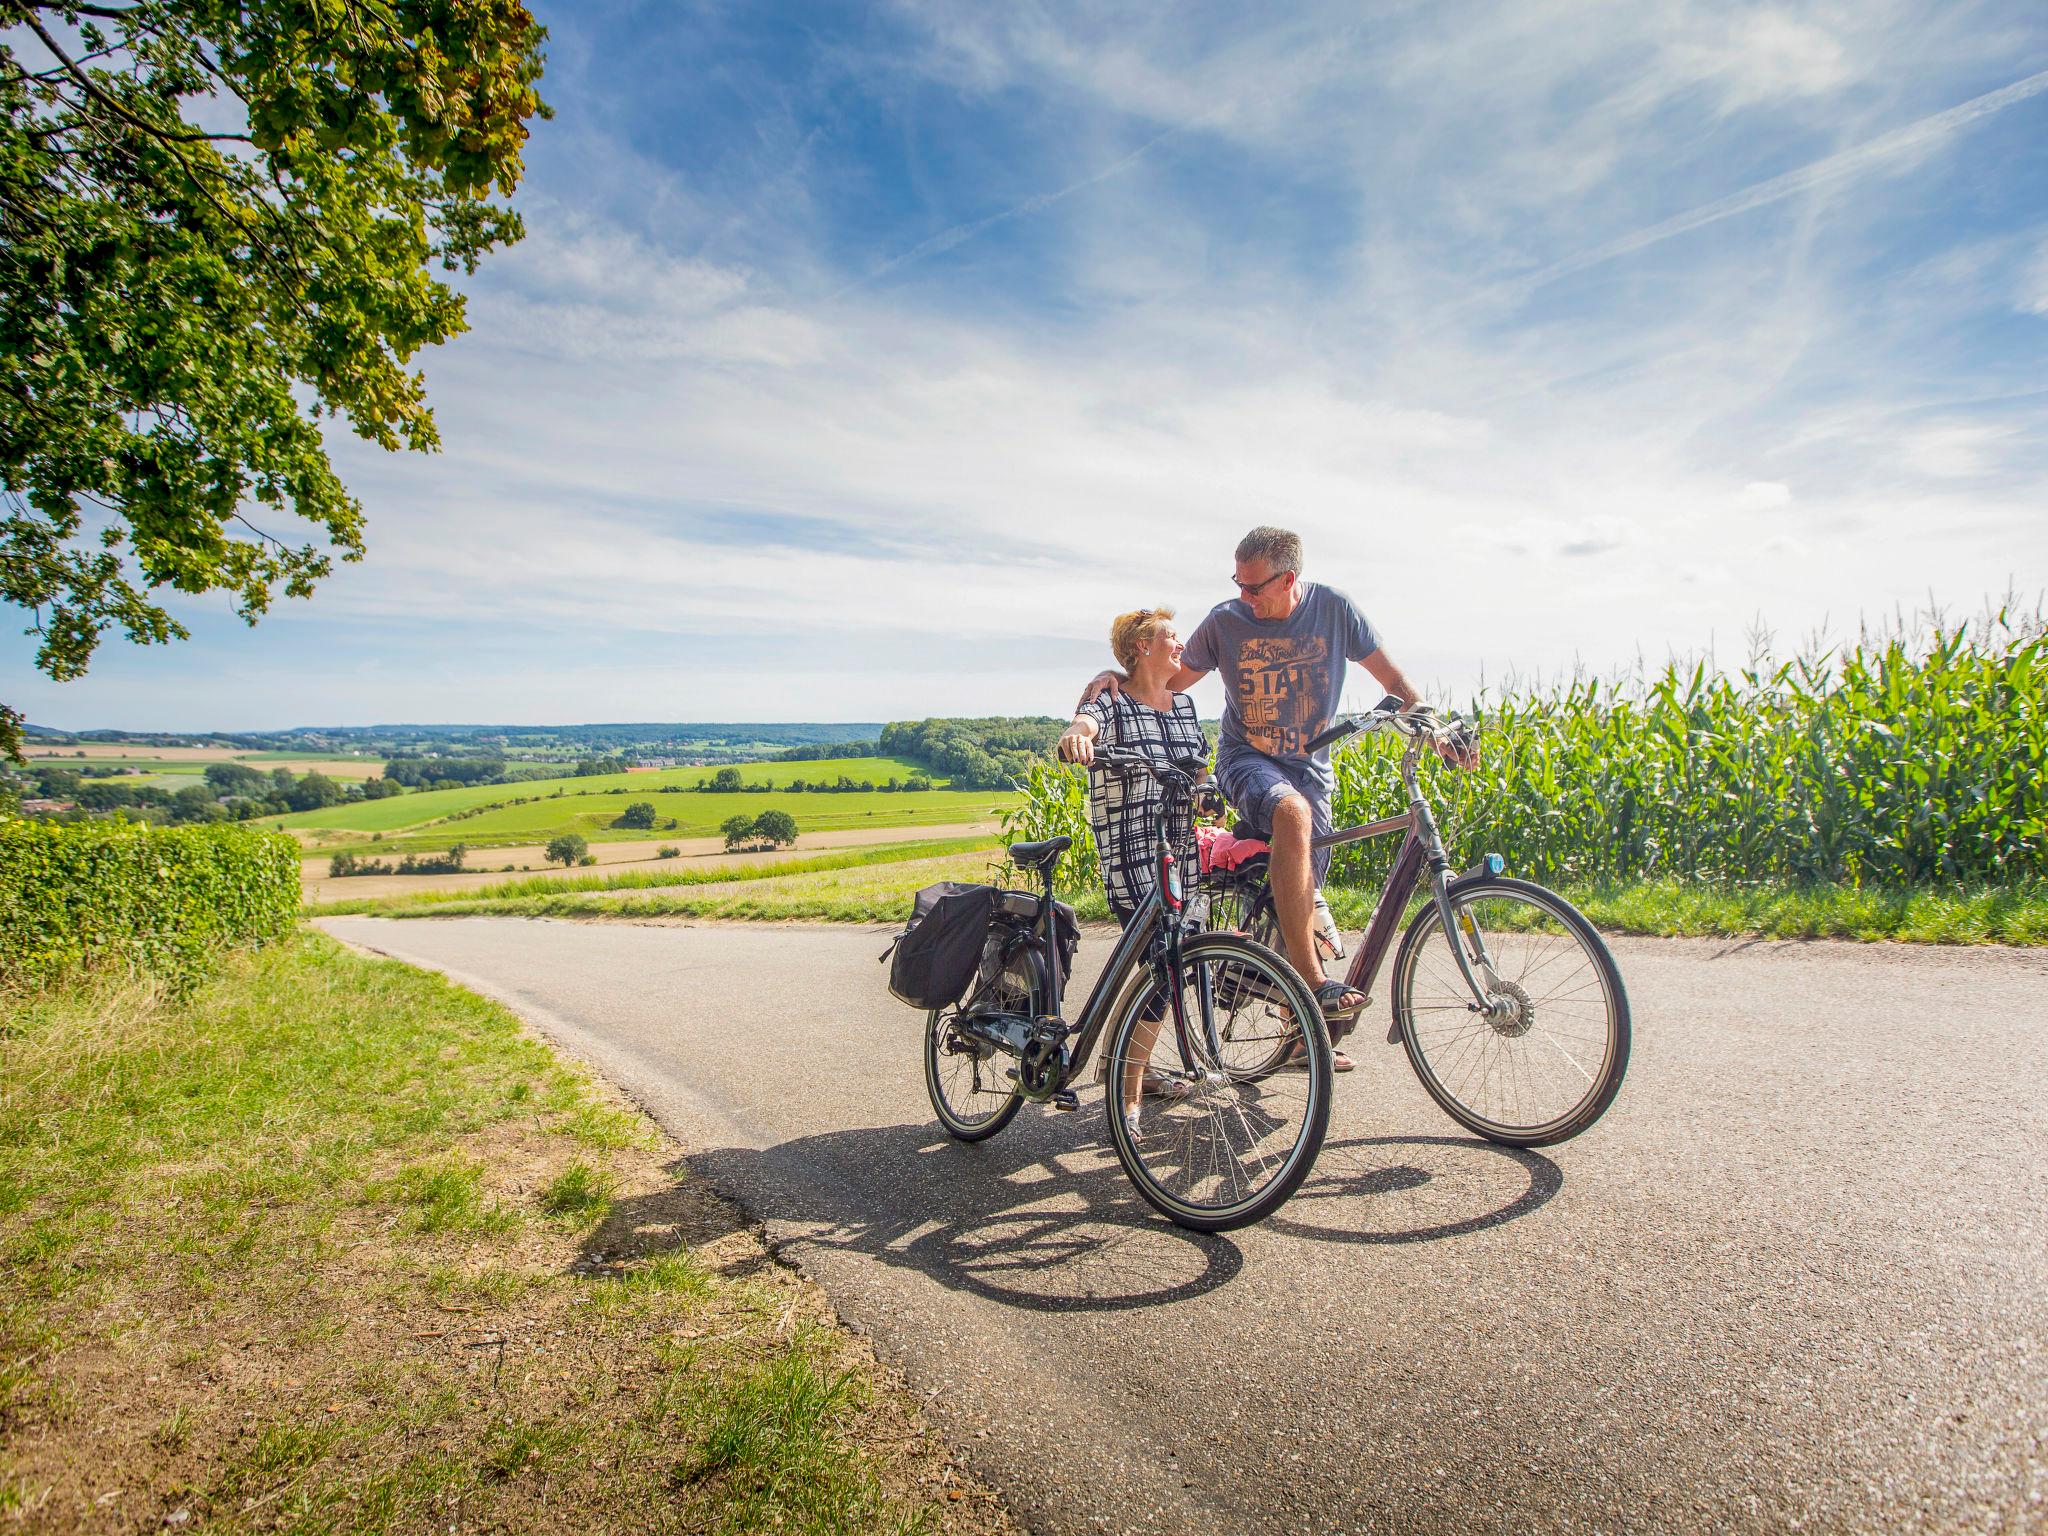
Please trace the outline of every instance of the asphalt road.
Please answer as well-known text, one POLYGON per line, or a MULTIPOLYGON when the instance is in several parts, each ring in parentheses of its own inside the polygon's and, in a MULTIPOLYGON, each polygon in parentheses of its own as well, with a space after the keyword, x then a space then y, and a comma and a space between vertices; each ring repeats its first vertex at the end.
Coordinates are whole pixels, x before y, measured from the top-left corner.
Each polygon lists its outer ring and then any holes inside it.
MULTIPOLYGON (((342 919, 321 924, 345 940, 432 967, 503 1000, 646 1105, 688 1149, 695 1170, 739 1199, 929 1399, 931 1417, 1033 1531, 2048 1531, 2048 957, 2036 952, 1669 941, 1616 943, 1638 1021, 1634 1062, 1616 1107, 1590 1133, 1540 1156, 1468 1140, 1424 1097, 1399 1050, 1364 1028, 1315 1174, 1276 1219, 1222 1239, 1179 1233, 1138 1201, 1106 1146, 1098 1092, 1073 1116, 1030 1108, 989 1144, 962 1147, 937 1131, 919 1076, 920 1020, 885 994, 876 928, 342 919)), ((1091 934, 1078 978, 1090 983, 1109 946, 1091 934)))

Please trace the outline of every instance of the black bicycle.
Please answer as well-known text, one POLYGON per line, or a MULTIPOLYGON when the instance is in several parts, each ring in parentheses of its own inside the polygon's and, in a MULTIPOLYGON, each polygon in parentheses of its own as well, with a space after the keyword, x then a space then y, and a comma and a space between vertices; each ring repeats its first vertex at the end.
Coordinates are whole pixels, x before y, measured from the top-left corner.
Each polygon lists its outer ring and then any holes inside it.
POLYGON ((1309 1173, 1327 1132, 1333 1077, 1329 1036, 1313 996, 1294 969, 1274 950, 1241 934, 1201 933, 1187 919, 1182 871, 1167 844, 1167 814, 1176 797, 1192 795, 1200 762, 1161 766, 1129 752, 1097 750, 1095 763, 1120 774, 1149 776, 1165 790, 1155 822, 1155 885, 1124 931, 1075 1023, 1060 1016, 1063 973, 1057 941, 1054 873, 1071 837, 1011 845, 1010 860, 1042 875, 1043 895, 1010 891, 996 908, 979 972, 960 1005, 928 1014, 924 1051, 926 1082, 940 1121, 955 1138, 978 1142, 1004 1129, 1027 1099, 1077 1109, 1073 1085, 1108 1030, 1106 1087, 1110 1140, 1129 1178, 1148 1202, 1182 1227, 1218 1232, 1257 1222, 1279 1207, 1309 1173), (1306 1039, 1301 1062, 1251 1078, 1244 1065, 1269 1058, 1279 1042, 1306 1039))
MULTIPOLYGON (((1457 1122, 1491 1142, 1521 1147, 1548 1146, 1582 1133, 1604 1113, 1619 1091, 1630 1057, 1632 1029, 1630 1004, 1613 956, 1592 924, 1561 896, 1536 883, 1502 876, 1502 859, 1491 853, 1455 876, 1417 774, 1425 745, 1463 746, 1470 742, 1464 723, 1390 697, 1370 712, 1342 717, 1311 741, 1309 750, 1389 728, 1409 738, 1400 767, 1410 806, 1407 812, 1314 837, 1313 848, 1334 847, 1395 832, 1405 835, 1345 978, 1348 987, 1368 993, 1426 875, 1427 898, 1409 921, 1393 959, 1393 1026, 1425 1090, 1457 1122)), ((1278 924, 1264 855, 1232 871, 1204 875, 1194 904, 1197 918, 1216 930, 1237 931, 1278 947, 1278 924)), ((1277 1068, 1284 1052, 1245 1066, 1252 1077, 1277 1068)))

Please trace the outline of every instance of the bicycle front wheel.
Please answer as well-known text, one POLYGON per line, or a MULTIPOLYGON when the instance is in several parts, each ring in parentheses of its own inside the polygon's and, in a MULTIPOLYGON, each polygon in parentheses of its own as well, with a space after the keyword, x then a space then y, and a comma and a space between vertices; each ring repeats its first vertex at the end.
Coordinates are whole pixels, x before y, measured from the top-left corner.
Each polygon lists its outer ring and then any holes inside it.
POLYGON ((1487 995, 1483 1006, 1466 984, 1434 900, 1410 924, 1394 963, 1394 1018, 1414 1070, 1431 1097, 1462 1126, 1495 1143, 1523 1147, 1546 1146, 1580 1134, 1603 1114, 1620 1088, 1631 1049, 1631 1012, 1618 970, 1598 931, 1563 898, 1534 883, 1493 877, 1453 887, 1448 898, 1470 958, 1478 941, 1492 962, 1490 973, 1473 964, 1487 995))
POLYGON ((1287 1200, 1311 1169, 1327 1132, 1333 1077, 1328 1033, 1313 997, 1292 967, 1273 951, 1235 934, 1209 934, 1187 941, 1179 974, 1168 983, 1178 989, 1186 1021, 1185 1035, 1175 1027, 1173 1006, 1156 976, 1134 989, 1111 1027, 1107 1105, 1111 1141, 1125 1170, 1142 1197, 1181 1227, 1221 1232, 1262 1220, 1287 1200), (1300 1063, 1255 1079, 1245 1074, 1270 1058, 1275 1037, 1304 1040, 1300 1063))

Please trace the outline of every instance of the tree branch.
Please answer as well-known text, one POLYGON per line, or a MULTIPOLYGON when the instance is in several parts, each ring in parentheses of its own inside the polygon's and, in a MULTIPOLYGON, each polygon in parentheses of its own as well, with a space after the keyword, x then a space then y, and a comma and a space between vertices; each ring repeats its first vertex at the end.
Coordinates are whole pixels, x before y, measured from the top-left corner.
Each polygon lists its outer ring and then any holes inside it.
POLYGON ((116 99, 103 90, 62 48, 37 19, 27 0, 8 0, 9 4, 38 36, 63 67, 88 95, 133 127, 165 143, 215 142, 226 141, 254 143, 247 135, 208 134, 200 132, 174 133, 135 115, 116 99))

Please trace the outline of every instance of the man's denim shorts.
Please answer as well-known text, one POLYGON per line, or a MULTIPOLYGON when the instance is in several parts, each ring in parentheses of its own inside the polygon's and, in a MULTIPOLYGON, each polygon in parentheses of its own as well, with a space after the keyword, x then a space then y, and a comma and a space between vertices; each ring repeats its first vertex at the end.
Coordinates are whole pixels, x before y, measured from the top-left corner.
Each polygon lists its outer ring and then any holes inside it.
MULTIPOLYGON (((1216 775, 1220 789, 1238 814, 1241 834, 1269 839, 1272 809, 1286 794, 1299 793, 1310 803, 1313 835, 1322 835, 1334 829, 1330 792, 1307 763, 1282 762, 1251 749, 1219 754, 1216 775)), ((1332 851, 1327 848, 1316 851, 1314 865, 1318 885, 1325 878, 1332 851)))

